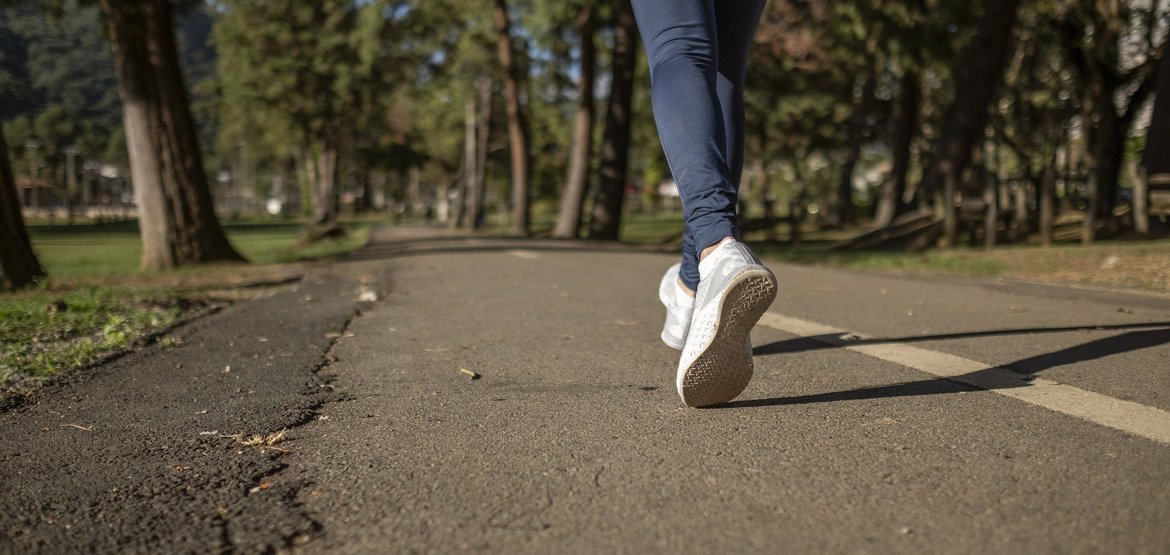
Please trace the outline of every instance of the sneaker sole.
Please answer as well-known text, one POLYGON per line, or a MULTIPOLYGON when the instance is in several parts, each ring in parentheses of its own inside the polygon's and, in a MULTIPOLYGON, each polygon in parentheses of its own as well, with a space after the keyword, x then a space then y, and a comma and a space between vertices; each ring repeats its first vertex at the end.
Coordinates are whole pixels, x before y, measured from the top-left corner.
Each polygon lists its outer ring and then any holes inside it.
POLYGON ((745 389, 753 375, 752 353, 745 348, 751 330, 770 306, 776 295, 777 289, 774 276, 768 271, 752 270, 736 278, 722 299, 715 333, 710 344, 687 368, 679 385, 679 392, 685 404, 694 408, 724 403, 733 399, 745 389))

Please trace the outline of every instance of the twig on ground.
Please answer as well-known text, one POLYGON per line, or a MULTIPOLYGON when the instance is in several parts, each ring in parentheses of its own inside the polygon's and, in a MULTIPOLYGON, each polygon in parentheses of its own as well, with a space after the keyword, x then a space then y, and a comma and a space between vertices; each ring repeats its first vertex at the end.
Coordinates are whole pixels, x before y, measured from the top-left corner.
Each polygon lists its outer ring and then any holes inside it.
POLYGON ((477 380, 481 378, 481 375, 475 372, 465 368, 459 368, 459 372, 467 376, 472 380, 477 380))

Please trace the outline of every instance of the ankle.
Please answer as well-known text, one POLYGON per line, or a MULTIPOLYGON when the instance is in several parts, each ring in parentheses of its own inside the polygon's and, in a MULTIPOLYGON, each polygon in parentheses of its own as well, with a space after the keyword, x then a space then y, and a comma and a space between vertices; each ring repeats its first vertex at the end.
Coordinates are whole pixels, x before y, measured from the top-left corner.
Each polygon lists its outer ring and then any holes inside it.
POLYGON ((734 239, 733 237, 729 236, 725 237, 703 249, 700 254, 700 261, 704 259, 713 252, 728 239, 734 239))
POLYGON ((680 278, 676 280, 679 288, 683 293, 689 297, 695 297, 695 290, 690 289, 680 278))

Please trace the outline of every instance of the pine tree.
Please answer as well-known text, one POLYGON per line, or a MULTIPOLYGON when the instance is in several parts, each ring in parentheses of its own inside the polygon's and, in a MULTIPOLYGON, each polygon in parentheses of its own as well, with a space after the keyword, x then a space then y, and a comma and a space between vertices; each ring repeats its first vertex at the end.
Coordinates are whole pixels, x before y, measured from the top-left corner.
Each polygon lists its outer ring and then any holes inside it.
POLYGON ((498 52, 507 108, 509 141, 511 154, 511 172, 512 234, 516 236, 527 236, 530 231, 530 212, 531 198, 530 169, 531 160, 530 141, 526 110, 521 101, 521 75, 514 60, 515 56, 512 45, 511 26, 509 19, 508 6, 505 0, 495 0, 493 16, 498 38, 498 52))
POLYGON ((631 128, 631 109, 634 86, 634 75, 638 52, 638 43, 636 22, 629 0, 618 0, 614 9, 614 44, 612 53, 611 90, 606 113, 605 126, 600 155, 600 184, 594 205, 589 233, 590 239, 618 240, 627 182, 631 128))
POLYGON ((100 4, 116 61, 119 93, 123 104, 123 118, 131 164, 131 173, 139 208, 139 223, 143 246, 142 268, 153 270, 164 270, 187 264, 215 261, 243 261, 228 241, 216 217, 176 49, 174 34, 174 18, 168 0, 147 0, 129 1, 101 0, 100 4))

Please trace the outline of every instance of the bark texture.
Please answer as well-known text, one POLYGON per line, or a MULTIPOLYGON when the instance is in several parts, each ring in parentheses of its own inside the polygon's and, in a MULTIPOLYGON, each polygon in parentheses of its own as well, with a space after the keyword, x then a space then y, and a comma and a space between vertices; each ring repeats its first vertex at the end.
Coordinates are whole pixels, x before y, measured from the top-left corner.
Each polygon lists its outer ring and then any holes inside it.
POLYGON ((34 283, 44 272, 32 248, 22 215, 20 202, 15 183, 14 174, 8 154, 9 150, 4 137, 2 128, 0 128, 0 292, 14 290, 34 283))
POLYGON ((562 192, 557 220, 553 233, 554 238, 576 238, 579 233, 585 195, 587 191, 592 160, 592 133, 595 116, 595 100, 593 92, 595 80, 596 57, 594 8, 591 3, 582 8, 575 25, 580 39, 580 57, 581 75, 576 87, 578 102, 574 124, 572 148, 568 172, 562 192))
POLYGON ((634 70, 637 57, 637 26, 629 0, 620 0, 615 8, 614 43, 612 62, 611 92, 606 114, 606 124, 601 151, 600 184, 593 209, 589 235, 590 239, 618 240, 627 177, 634 70))
POLYGON ((339 191, 337 186, 338 156, 339 149, 335 141, 327 139, 314 143, 302 156, 313 204, 313 215, 312 226, 320 228, 330 226, 338 221, 340 205, 339 191))
POLYGON ((134 1, 100 0, 100 4, 115 58, 134 189, 137 198, 143 250, 141 265, 144 269, 163 270, 194 263, 243 259, 229 243, 215 215, 212 197, 205 173, 176 50, 173 13, 167 0, 142 0, 134 1))
POLYGON ((505 0, 495 0, 494 21, 496 27, 498 52, 505 90, 511 158, 512 180, 512 235, 517 236, 528 236, 530 228, 530 156, 527 124, 520 97, 520 76, 514 60, 514 55, 511 39, 507 4, 505 0))
POLYGON ((471 193, 471 206, 470 213, 471 223, 470 228, 478 230, 484 226, 484 198, 490 129, 492 102, 492 79, 488 77, 482 77, 477 85, 479 96, 479 109, 477 125, 477 156, 475 176, 471 193))
POLYGON ((965 48, 960 58, 955 83, 955 97, 945 114, 940 136, 933 147, 931 160, 926 169, 917 194, 919 202, 928 202, 949 178, 956 183, 969 164, 973 148, 982 137, 989 117, 988 108, 1003 78, 1010 42, 1018 16, 1020 0, 988 0, 984 5, 984 12, 973 40, 965 48))

